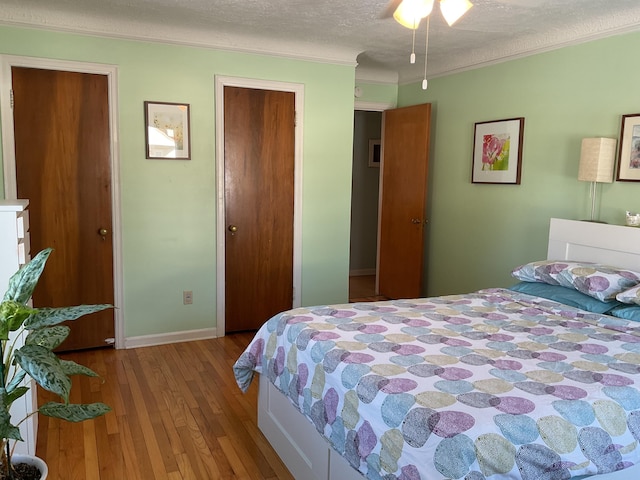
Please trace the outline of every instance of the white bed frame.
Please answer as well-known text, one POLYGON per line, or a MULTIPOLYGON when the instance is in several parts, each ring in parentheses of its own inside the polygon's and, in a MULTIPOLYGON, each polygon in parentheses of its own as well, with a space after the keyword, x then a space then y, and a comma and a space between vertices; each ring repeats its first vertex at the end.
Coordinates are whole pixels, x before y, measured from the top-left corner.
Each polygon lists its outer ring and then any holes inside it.
MULTIPOLYGON (((364 476, 350 466, 346 460, 333 450, 312 424, 295 409, 286 397, 263 376, 260 376, 258 407, 258 426, 296 480, 363 480, 364 476)), ((640 228, 551 218, 550 225, 547 259, 589 261, 630 268, 640 272, 640 228)), ((640 478, 640 465, 614 473, 588 477, 594 480, 636 480, 640 478)))

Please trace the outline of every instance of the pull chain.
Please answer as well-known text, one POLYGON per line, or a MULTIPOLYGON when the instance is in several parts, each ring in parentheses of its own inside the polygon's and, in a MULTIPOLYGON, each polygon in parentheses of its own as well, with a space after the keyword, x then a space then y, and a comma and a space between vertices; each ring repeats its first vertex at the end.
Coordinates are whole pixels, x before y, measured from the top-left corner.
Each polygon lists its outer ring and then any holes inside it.
POLYGON ((426 90, 428 86, 427 75, 427 64, 428 54, 429 34, 430 16, 427 17, 426 26, 426 30, 425 53, 424 76, 424 78, 422 84, 422 90, 426 90))
POLYGON ((416 59, 415 52, 415 35, 417 26, 416 25, 416 21, 415 16, 413 22, 412 43, 412 52, 410 56, 410 62, 411 64, 415 64, 416 59))

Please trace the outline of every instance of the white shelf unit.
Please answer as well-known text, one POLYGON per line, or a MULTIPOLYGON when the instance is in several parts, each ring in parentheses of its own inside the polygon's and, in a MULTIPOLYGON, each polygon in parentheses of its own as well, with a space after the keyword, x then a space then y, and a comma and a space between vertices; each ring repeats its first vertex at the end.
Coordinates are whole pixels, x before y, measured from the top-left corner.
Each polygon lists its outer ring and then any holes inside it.
MULTIPOLYGON (((0 296, 4 296, 8 286, 9 279, 16 271, 30 260, 28 200, 0 200, 0 296)), ((15 453, 35 455, 37 427, 37 415, 33 415, 20 425, 20 431, 24 441, 16 444, 15 453)), ((37 397, 35 387, 33 380, 30 390, 13 404, 11 412, 15 422, 24 418, 26 412, 34 411, 37 407, 37 397)), ((18 339, 17 346, 22 345, 23 339, 18 339)))

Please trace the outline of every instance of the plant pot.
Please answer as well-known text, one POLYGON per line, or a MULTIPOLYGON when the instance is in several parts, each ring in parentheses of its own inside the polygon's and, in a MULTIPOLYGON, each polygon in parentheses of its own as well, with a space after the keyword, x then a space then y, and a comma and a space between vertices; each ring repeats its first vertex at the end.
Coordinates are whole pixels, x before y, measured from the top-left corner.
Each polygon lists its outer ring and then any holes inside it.
POLYGON ((44 460, 38 457, 30 455, 20 454, 14 454, 11 458, 12 464, 16 465, 22 463, 35 466, 40 470, 41 474, 40 480, 45 480, 48 475, 48 467, 44 460))

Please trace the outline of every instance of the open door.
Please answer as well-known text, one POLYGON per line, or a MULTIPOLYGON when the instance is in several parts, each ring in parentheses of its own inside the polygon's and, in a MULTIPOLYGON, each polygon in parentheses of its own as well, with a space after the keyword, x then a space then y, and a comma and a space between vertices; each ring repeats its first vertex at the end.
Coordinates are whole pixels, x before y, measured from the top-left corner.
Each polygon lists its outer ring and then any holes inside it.
POLYGON ((389 110, 383 112, 382 139, 382 150, 378 244, 378 259, 377 288, 378 294, 392 299, 421 297, 423 288, 424 227, 427 221, 425 213, 428 173, 431 104, 423 104, 389 110))

